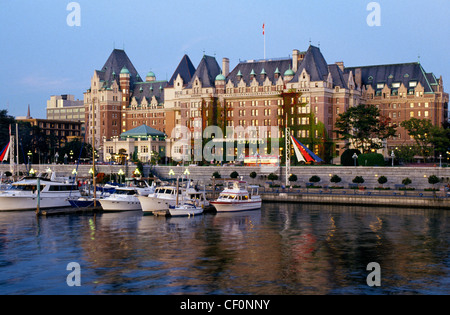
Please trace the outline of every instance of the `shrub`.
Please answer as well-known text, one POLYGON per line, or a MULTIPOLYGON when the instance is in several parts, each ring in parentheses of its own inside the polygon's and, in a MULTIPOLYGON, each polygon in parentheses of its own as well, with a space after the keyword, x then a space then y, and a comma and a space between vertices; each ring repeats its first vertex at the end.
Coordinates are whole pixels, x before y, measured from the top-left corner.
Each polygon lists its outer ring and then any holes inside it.
POLYGON ((428 179, 428 183, 433 185, 434 186, 435 184, 440 182, 439 178, 435 175, 431 175, 428 179))
POLYGON ((257 177, 256 171, 255 173, 254 171, 250 173, 249 176, 253 179, 257 177))
POLYGON ((337 175, 333 175, 330 180, 330 182, 337 183, 341 182, 343 180, 337 175))
POLYGON ((378 179, 378 183, 382 185, 386 183, 388 181, 386 177, 384 176, 380 176, 378 179))
POLYGON ((366 154, 362 154, 358 156, 358 161, 359 165, 364 166, 384 166, 385 164, 384 158, 382 154, 376 153, 368 153, 366 154))
POLYGON ((412 183, 411 179, 409 179, 408 177, 402 180, 402 184, 406 186, 412 183))
POLYGON ((215 179, 221 178, 221 176, 219 172, 217 171, 215 171, 212 176, 213 178, 217 178, 215 179))
POLYGON ((230 178, 235 179, 239 177, 239 175, 237 171, 233 171, 230 175, 230 178))
POLYGON ((290 182, 296 182, 298 179, 296 175, 295 174, 291 174, 288 179, 290 182))
MULTIPOLYGON (((358 150, 356 149, 349 149, 345 151, 344 152, 341 156, 341 165, 346 166, 354 166, 353 154, 354 156, 355 152, 358 156, 362 153, 358 150)), ((358 160, 356 160, 356 165, 358 165, 358 160)))
POLYGON ((356 184, 361 184, 365 182, 365 181, 362 176, 357 176, 351 181, 356 184))
POLYGON ((309 180, 309 182, 313 183, 317 183, 320 182, 321 178, 316 175, 312 176, 309 180))

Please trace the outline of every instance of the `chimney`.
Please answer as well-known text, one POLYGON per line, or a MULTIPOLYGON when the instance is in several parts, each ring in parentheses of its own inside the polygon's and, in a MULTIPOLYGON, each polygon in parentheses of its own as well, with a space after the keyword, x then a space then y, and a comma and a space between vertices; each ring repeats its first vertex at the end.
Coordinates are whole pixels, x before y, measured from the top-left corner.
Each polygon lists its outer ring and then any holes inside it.
POLYGON ((229 72, 229 58, 223 58, 222 65, 222 74, 226 77, 228 76, 229 72))
POLYGON ((361 68, 356 68, 355 71, 355 82, 356 86, 361 87, 362 85, 362 77, 361 68))
POLYGON ((344 62, 342 61, 338 62, 336 62, 336 65, 340 68, 343 73, 344 71, 344 62))
POLYGON ((298 67, 299 55, 299 51, 295 49, 293 50, 292 61, 292 70, 295 72, 297 72, 298 67))

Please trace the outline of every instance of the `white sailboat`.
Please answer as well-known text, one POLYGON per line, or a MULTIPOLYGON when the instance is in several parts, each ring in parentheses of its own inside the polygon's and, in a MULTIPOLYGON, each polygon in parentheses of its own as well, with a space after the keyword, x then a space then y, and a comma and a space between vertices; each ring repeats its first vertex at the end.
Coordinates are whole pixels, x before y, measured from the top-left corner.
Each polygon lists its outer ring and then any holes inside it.
POLYGON ((179 191, 178 178, 177 180, 176 201, 176 203, 174 207, 170 206, 168 211, 170 216, 192 216, 200 214, 202 214, 204 210, 203 207, 199 207, 199 200, 183 199, 179 205, 179 191))

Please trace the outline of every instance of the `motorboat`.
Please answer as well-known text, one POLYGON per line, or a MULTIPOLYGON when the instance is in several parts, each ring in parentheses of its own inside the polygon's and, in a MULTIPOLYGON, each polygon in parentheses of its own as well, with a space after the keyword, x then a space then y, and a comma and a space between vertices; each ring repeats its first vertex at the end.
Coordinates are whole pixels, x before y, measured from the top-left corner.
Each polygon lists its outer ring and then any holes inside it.
MULTIPOLYGON (((147 196, 140 196, 138 197, 141 203, 142 209, 144 212, 156 214, 167 214, 169 210, 169 207, 175 207, 177 203, 177 185, 173 186, 162 186, 156 187, 155 192, 147 196)), ((204 209, 210 206, 209 202, 206 198, 206 193, 193 186, 192 181, 189 181, 185 188, 180 188, 178 199, 180 205, 185 201, 190 200, 194 201, 199 207, 204 209)))
POLYGON ((145 181, 140 181, 132 185, 121 187, 117 187, 114 192, 109 196, 100 200, 99 201, 104 211, 131 211, 142 210, 141 203, 138 197, 141 196, 146 196, 153 193, 155 191, 155 187, 153 185, 151 186, 145 181))
POLYGON ((188 201, 183 202, 183 204, 169 207, 169 215, 172 216, 192 216, 196 215, 201 214, 203 213, 204 209, 196 204, 195 201, 191 200, 186 200, 188 201))
POLYGON ((39 197, 39 209, 55 208, 70 207, 69 198, 73 198, 82 197, 76 185, 66 182, 56 181, 54 175, 51 179, 46 178, 26 177, 19 181, 12 184, 8 190, 0 192, 0 211, 25 210, 36 210, 38 206, 38 195, 39 197), (40 189, 38 190, 38 184, 40 189))
POLYGON ((240 211, 255 210, 260 209, 262 205, 262 201, 261 197, 258 192, 259 186, 251 185, 247 185, 246 181, 238 180, 233 180, 225 183, 226 187, 219 195, 218 199, 210 203, 216 208, 217 212, 231 212, 240 211))

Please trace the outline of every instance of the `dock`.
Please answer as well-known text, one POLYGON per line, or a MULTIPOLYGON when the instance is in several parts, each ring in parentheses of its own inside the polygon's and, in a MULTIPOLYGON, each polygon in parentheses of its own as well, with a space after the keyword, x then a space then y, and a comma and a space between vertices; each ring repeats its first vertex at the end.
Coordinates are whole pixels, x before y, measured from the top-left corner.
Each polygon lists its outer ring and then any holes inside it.
POLYGON ((349 205, 350 206, 373 206, 386 207, 409 208, 435 209, 450 210, 450 198, 437 195, 418 193, 420 194, 378 194, 371 192, 351 192, 347 193, 343 192, 325 192, 312 193, 311 192, 305 193, 281 192, 265 193, 261 194, 263 202, 274 202, 316 204, 349 205))
POLYGON ((36 215, 46 216, 61 215, 82 214, 89 214, 103 212, 103 210, 101 206, 96 206, 98 207, 87 207, 81 208, 71 207, 57 208, 47 209, 43 209, 36 215))

